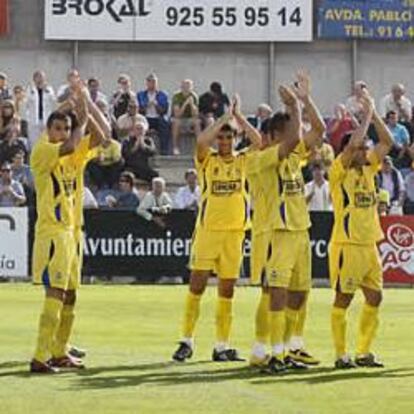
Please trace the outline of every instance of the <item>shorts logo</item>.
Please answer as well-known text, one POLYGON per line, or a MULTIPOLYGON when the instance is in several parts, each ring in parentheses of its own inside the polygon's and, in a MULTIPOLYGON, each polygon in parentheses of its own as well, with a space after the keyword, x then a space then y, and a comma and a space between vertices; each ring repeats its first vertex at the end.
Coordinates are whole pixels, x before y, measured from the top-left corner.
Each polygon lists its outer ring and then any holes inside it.
POLYGON ((355 283, 353 278, 349 278, 348 280, 347 278, 346 284, 346 288, 347 290, 351 290, 355 288, 355 283))
POLYGON ((62 278, 62 274, 61 272, 57 272, 55 275, 55 279, 60 281, 61 279, 62 281, 63 276, 62 278))

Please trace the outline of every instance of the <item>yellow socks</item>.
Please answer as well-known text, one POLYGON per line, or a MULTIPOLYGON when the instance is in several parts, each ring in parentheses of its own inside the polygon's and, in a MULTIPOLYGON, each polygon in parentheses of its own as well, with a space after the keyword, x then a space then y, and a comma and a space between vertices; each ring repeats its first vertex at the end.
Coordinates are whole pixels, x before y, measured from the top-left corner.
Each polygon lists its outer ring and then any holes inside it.
POLYGON ((340 308, 333 306, 331 314, 331 326, 334 344, 335 349, 337 358, 343 357, 346 353, 346 309, 340 308))
POLYGON ((185 307, 183 327, 183 338, 189 339, 193 337, 195 326, 199 316, 200 310, 200 306, 201 296, 188 292, 185 307))
POLYGON ((54 298, 46 297, 45 300, 42 313, 40 317, 39 326, 38 337, 36 349, 34 356, 34 359, 41 362, 46 362, 51 357, 53 344, 55 340, 56 333, 59 327, 61 310, 62 310, 63 304, 60 300, 54 298))
POLYGON ((233 300, 228 298, 218 297, 216 312, 216 335, 217 343, 226 344, 228 343, 230 335, 232 320, 232 304, 233 300))
POLYGON ((74 310, 74 306, 70 305, 64 305, 61 312, 60 323, 59 327, 56 333, 56 336, 52 352, 53 356, 57 358, 62 357, 66 355, 67 347, 72 330, 74 320, 75 316, 74 310))
POLYGON ((284 339, 285 348, 288 352, 290 348, 290 342, 297 323, 298 315, 299 311, 291 309, 288 306, 285 311, 286 321, 284 339))
POLYGON ((266 344, 269 339, 269 312, 270 294, 262 292, 259 304, 256 313, 256 326, 255 324, 256 332, 256 341, 259 343, 266 344))
POLYGON ((369 353, 370 351, 371 344, 375 336, 379 322, 378 317, 379 310, 378 307, 373 307, 365 303, 361 312, 359 326, 359 330, 357 344, 357 355, 364 355, 369 353))
POLYGON ((270 311, 269 323, 270 327, 270 340, 272 348, 272 354, 280 359, 283 359, 284 349, 284 341, 286 326, 286 314, 285 309, 281 311, 270 311))
POLYGON ((293 332, 293 336, 298 337, 302 337, 303 339, 304 333, 304 328, 307 315, 307 298, 300 309, 299 309, 295 327, 293 332))

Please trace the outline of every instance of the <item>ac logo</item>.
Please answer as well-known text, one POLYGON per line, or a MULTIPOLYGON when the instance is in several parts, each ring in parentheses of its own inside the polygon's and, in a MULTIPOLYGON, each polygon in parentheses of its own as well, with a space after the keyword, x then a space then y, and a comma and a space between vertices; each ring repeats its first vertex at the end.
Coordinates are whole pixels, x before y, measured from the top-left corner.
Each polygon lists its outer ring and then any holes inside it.
POLYGON ((150 15, 151 12, 148 8, 148 0, 77 0, 53 0, 52 7, 52 14, 59 16, 68 14, 72 9, 77 16, 87 15, 92 16, 98 16, 104 13, 108 13, 115 22, 122 23, 124 17, 142 17, 150 15))

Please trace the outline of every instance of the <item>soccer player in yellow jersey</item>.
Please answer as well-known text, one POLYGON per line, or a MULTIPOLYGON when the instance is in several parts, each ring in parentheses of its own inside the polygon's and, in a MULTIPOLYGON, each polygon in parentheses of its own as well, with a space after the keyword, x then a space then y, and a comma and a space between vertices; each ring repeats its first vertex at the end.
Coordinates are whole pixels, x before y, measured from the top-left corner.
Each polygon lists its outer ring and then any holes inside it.
MULTIPOLYGON (((301 308, 306 306, 306 299, 311 286, 311 255, 308 231, 310 221, 304 194, 304 184, 301 168, 308 155, 309 150, 315 145, 319 135, 324 132, 325 126, 310 96, 310 77, 305 73, 300 71, 294 91, 288 88, 280 88, 281 98, 287 108, 287 113, 276 113, 269 123, 269 131, 272 141, 270 146, 256 155, 257 169, 261 177, 260 189, 267 214, 259 213, 261 227, 258 222, 253 227, 253 232, 262 230, 264 242, 263 246, 255 246, 255 235, 253 242, 253 257, 258 250, 260 258, 253 262, 252 276, 254 282, 258 282, 263 273, 263 292, 256 316, 256 343, 253 348, 251 365, 267 366, 269 373, 277 373, 289 368, 307 368, 301 361, 305 356, 307 364, 318 362, 303 350, 299 348, 301 360, 290 353, 290 342, 292 335, 300 323, 302 331, 304 318, 301 308), (303 102, 310 116, 313 129, 302 138, 302 125, 298 97, 303 102), (272 349, 271 357, 266 356, 266 346, 269 336, 272 349), (266 221, 261 221, 262 216, 266 221)), ((256 197, 253 189, 253 205, 260 208, 260 198, 256 197)))
POLYGON ((374 108, 372 100, 366 91, 361 101, 363 108, 364 118, 358 129, 351 135, 346 136, 342 144, 343 149, 332 165, 329 178, 335 218, 334 226, 329 248, 329 261, 331 284, 336 293, 331 315, 331 324, 336 354, 335 367, 339 369, 352 368, 356 366, 373 367, 382 367, 383 365, 371 351, 371 345, 378 327, 378 311, 382 298, 382 267, 376 243, 383 238, 377 207, 375 178, 386 155, 393 145, 392 135, 374 108), (358 288, 361 288, 365 298, 365 302, 360 317, 355 362, 351 359, 346 350, 346 312, 358 288), (366 140, 367 129, 371 122, 375 126, 379 141, 373 149, 369 149, 366 140))
POLYGON ((261 141, 260 133, 253 128, 241 113, 239 99, 236 98, 227 113, 214 124, 198 135, 195 161, 202 191, 198 217, 194 234, 190 263, 192 272, 185 306, 182 338, 176 351, 173 356, 174 360, 182 362, 191 357, 193 353, 193 339, 195 327, 199 316, 200 301, 210 276, 214 273, 218 276, 218 297, 216 313, 216 342, 213 352, 212 360, 220 362, 240 360, 237 350, 229 348, 229 341, 232 319, 232 306, 235 284, 238 278, 243 254, 243 243, 246 229, 249 225, 249 202, 246 187, 246 175, 249 155, 251 151, 237 153, 233 150, 234 140, 238 132, 233 123, 233 118, 246 133, 252 144, 252 150, 260 147, 261 141), (217 151, 211 147, 217 143, 217 151))
MULTIPOLYGON (((65 315, 64 310, 68 300, 67 292, 75 289, 77 281, 70 275, 76 252, 74 233, 75 225, 74 198, 77 170, 83 161, 86 151, 81 139, 89 116, 85 94, 80 85, 75 98, 76 128, 72 131, 72 118, 61 112, 54 112, 48 120, 46 133, 36 143, 31 156, 31 164, 35 183, 38 218, 36 224, 33 257, 33 280, 35 284, 41 284, 45 287, 46 295, 43 309, 40 319, 36 351, 30 365, 30 371, 38 373, 53 373, 57 371, 56 365, 67 367, 82 367, 80 363, 67 357, 66 347, 73 321, 72 315, 65 315)), ((89 145, 96 146, 97 134, 92 134, 89 145)))

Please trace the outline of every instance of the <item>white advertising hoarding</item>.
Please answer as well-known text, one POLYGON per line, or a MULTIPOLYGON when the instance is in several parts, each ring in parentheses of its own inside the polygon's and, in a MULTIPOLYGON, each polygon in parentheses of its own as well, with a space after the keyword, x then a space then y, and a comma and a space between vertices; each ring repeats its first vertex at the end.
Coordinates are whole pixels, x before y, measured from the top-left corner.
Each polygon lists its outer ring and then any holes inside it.
POLYGON ((0 276, 11 277, 28 277, 28 209, 23 207, 17 208, 12 208, 0 207, 0 276))
POLYGON ((186 42, 201 41, 218 42, 257 41, 299 42, 312 40, 313 6, 312 0, 45 0, 45 38, 51 40, 137 41, 182 41, 186 42))

